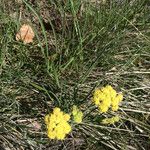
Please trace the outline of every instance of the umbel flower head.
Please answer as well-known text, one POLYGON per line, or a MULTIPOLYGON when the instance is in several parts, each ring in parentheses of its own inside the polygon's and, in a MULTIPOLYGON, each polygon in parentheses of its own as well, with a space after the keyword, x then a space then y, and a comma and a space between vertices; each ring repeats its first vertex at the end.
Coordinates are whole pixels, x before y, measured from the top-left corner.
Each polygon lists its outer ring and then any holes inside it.
POLYGON ((107 85, 107 86, 100 89, 96 89, 94 92, 93 96, 93 100, 96 106, 98 106, 98 107, 101 113, 102 112, 107 112, 110 107, 111 107, 113 111, 117 111, 119 107, 119 103, 123 100, 123 95, 121 94, 117 94, 117 93, 111 86, 107 85))
POLYGON ((68 122, 70 119, 70 115, 68 114, 63 113, 60 109, 61 108, 56 108, 58 107, 54 108, 53 113, 51 114, 46 115, 45 117, 45 121, 47 128, 47 134, 50 139, 54 139, 63 140, 65 138, 66 134, 67 134, 71 131, 71 127, 68 122))
POLYGON ((81 111, 76 107, 78 106, 73 105, 73 108, 72 113, 74 122, 79 123, 81 123, 83 118, 83 114, 82 111, 81 111))
POLYGON ((106 118, 102 120, 102 124, 113 124, 119 121, 120 117, 119 119, 119 116, 115 116, 111 118, 106 118))

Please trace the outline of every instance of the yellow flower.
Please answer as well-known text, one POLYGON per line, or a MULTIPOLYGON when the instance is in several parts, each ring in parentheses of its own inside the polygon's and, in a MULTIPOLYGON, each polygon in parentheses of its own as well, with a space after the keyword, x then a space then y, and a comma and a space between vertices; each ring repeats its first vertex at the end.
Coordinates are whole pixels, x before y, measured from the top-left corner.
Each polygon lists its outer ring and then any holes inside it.
POLYGON ((100 112, 106 113, 108 110, 108 109, 107 105, 100 105, 99 108, 100 112))
POLYGON ((48 134, 47 132, 49 138, 51 139, 55 139, 56 137, 56 133, 54 131, 48 130, 48 134))
POLYGON ((73 108, 72 113, 74 117, 78 112, 77 106, 73 105, 73 108))
POLYGON ((67 134, 71 131, 71 127, 67 121, 69 121, 70 117, 70 115, 68 114, 63 113, 60 109, 61 108, 56 108, 58 107, 54 108, 53 113, 45 116, 45 123, 47 126, 47 134, 50 139, 54 139, 63 140, 65 138, 66 134, 67 134))
POLYGON ((67 134, 71 131, 71 127, 68 123, 64 122, 64 130, 67 134))
POLYGON ((73 108, 72 113, 74 122, 79 123, 81 123, 83 118, 83 114, 82 111, 81 111, 77 108, 78 107, 74 105, 73 108))
POLYGON ((102 120, 102 124, 113 124, 119 121, 120 117, 119 119, 119 116, 115 116, 111 118, 106 118, 102 120))
POLYGON ((116 98, 120 103, 123 99, 123 95, 122 94, 118 94, 116 97, 116 98))
POLYGON ((117 111, 119 108, 119 106, 117 105, 112 105, 112 109, 113 111, 117 111))
POLYGON ((57 138, 58 140, 62 140, 66 137, 65 136, 63 133, 59 132, 57 134, 57 138))
POLYGON ((56 108, 58 107, 54 108, 53 112, 55 115, 59 115, 60 111, 61 113, 60 108, 56 108))
POLYGON ((113 111, 117 111, 119 108, 119 104, 123 99, 123 95, 122 94, 118 94, 115 98, 112 99, 112 109, 113 111))
POLYGON ((109 85, 105 86, 107 87, 103 87, 100 89, 95 89, 95 90, 93 94, 93 101, 98 108, 99 108, 100 112, 104 113, 107 112, 110 107, 112 107, 113 112, 114 111, 117 111, 119 107, 119 103, 123 100, 123 95, 121 94, 117 94, 117 92, 109 85))
POLYGON ((98 105, 100 104, 99 98, 97 97, 95 97, 94 100, 95 104, 98 105))
POLYGON ((70 115, 69 114, 65 114, 64 116, 64 120, 67 121, 69 121, 70 117, 70 115))
POLYGON ((46 115, 45 118, 45 123, 48 124, 49 120, 49 115, 46 115))

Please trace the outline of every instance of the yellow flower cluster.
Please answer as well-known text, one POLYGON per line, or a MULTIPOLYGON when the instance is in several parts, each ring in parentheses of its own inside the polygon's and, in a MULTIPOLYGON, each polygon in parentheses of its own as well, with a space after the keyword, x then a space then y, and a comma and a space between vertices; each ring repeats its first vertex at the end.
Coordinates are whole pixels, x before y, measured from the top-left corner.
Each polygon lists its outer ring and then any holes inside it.
POLYGON ((102 120, 102 124, 113 124, 119 121, 120 117, 119 119, 119 116, 115 116, 111 118, 107 118, 102 120))
POLYGON ((97 105, 100 111, 103 112, 107 112, 110 107, 111 107, 113 111, 117 111, 119 107, 119 103, 123 100, 123 95, 121 94, 117 94, 115 90, 110 86, 109 85, 100 89, 96 89, 94 92, 93 96, 93 100, 95 104, 96 105, 97 105))
POLYGON ((79 123, 83 122, 82 121, 83 115, 82 111, 81 111, 77 108, 78 107, 74 105, 73 108, 72 113, 74 122, 79 123))
POLYGON ((65 138, 66 134, 67 134, 71 131, 71 127, 68 122, 70 118, 70 115, 68 114, 63 113, 60 109, 61 108, 56 108, 58 107, 54 108, 53 113, 51 114, 46 115, 45 118, 45 122, 47 126, 47 132, 48 136, 50 139, 54 139, 63 140, 65 138))

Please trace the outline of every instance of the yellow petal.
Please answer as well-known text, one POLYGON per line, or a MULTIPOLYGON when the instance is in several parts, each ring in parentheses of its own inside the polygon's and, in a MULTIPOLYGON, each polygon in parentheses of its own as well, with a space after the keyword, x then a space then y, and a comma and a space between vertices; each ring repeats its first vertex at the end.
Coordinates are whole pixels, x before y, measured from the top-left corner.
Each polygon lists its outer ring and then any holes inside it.
POLYGON ((114 124, 114 123, 119 121, 119 116, 115 116, 111 118, 107 118, 103 119, 101 123, 104 124, 114 124))
POLYGON ((60 112, 60 108, 57 108, 57 107, 53 109, 53 113, 58 115, 60 112))
POLYGON ((67 121, 69 121, 70 117, 70 115, 69 114, 65 114, 64 116, 64 120, 67 121))
POLYGON ((119 107, 118 105, 114 105, 113 107, 112 105, 112 110, 115 111, 116 111, 120 108, 119 107))
POLYGON ((100 112, 105 113, 108 111, 108 107, 105 105, 100 105, 99 108, 100 112))
POLYGON ((72 114, 75 115, 77 114, 78 110, 77 111, 77 106, 73 105, 73 107, 72 114))
POLYGON ((52 131, 48 132, 48 137, 51 139, 55 139, 56 135, 56 133, 54 131, 50 132, 52 131))
POLYGON ((118 94, 116 97, 116 98, 120 103, 123 99, 123 95, 122 94, 118 94))
POLYGON ((44 119, 46 125, 47 124, 49 123, 49 115, 46 115, 44 119))

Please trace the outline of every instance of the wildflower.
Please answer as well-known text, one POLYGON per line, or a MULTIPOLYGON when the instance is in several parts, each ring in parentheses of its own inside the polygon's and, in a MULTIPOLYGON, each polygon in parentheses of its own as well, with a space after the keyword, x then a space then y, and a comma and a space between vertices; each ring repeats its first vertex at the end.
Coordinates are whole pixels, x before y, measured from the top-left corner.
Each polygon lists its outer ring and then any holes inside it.
POLYGON ((78 107, 74 105, 73 108, 72 112, 73 118, 73 120, 77 123, 81 123, 82 121, 83 115, 82 111, 81 111, 77 108, 78 107))
POLYGON ((112 109, 113 111, 117 111, 119 107, 119 103, 122 101, 123 97, 123 95, 122 94, 118 94, 115 98, 112 98, 112 109))
POLYGON ((102 124, 113 124, 119 121, 120 117, 119 119, 119 116, 115 116, 111 118, 106 118, 102 120, 102 124))
POLYGON ((108 85, 109 86, 104 87, 100 89, 96 89, 94 92, 93 96, 93 100, 96 106, 98 106, 98 107, 101 113, 102 112, 103 112, 106 113, 111 106, 113 111, 117 111, 119 107, 119 103, 122 101, 123 97, 123 95, 121 94, 117 94, 117 93, 112 87, 108 85))
POLYGON ((67 134, 71 131, 71 127, 68 122, 70 119, 70 115, 68 114, 63 113, 60 109, 61 108, 56 108, 58 107, 54 108, 53 113, 51 114, 46 115, 45 118, 45 123, 47 127, 47 134, 50 139, 54 139, 63 140, 65 138, 66 134, 67 134))

